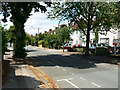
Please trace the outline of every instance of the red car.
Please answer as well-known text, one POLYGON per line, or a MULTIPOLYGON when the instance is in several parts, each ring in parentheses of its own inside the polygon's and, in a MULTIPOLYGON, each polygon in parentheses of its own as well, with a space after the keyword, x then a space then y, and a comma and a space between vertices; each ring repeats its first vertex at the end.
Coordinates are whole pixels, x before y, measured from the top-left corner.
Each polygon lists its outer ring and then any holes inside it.
POLYGON ((76 44, 72 45, 72 48, 75 48, 84 47, 80 44, 76 44))

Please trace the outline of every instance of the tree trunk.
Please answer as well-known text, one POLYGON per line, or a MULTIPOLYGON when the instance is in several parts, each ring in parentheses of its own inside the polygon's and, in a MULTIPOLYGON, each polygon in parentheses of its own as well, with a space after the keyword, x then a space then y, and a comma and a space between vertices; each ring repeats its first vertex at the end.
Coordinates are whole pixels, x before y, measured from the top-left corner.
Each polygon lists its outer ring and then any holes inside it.
POLYGON ((12 55, 16 58, 25 58, 27 54, 26 53, 25 48, 24 50, 25 44, 25 36, 24 25, 20 24, 18 25, 16 25, 15 28, 17 29, 16 32, 16 39, 14 45, 14 55, 12 55))
POLYGON ((64 38, 63 40, 63 53, 64 51, 64 38))
POLYGON ((90 37, 90 33, 91 32, 87 31, 86 42, 86 53, 84 54, 89 55, 89 43, 90 37))

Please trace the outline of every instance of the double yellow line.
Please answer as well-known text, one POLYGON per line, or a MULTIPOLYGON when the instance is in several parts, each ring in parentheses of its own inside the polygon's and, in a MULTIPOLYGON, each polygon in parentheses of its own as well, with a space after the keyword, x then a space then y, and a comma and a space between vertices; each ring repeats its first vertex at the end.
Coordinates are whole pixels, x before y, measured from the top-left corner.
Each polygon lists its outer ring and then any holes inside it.
POLYGON ((57 83, 49 76, 42 71, 39 67, 35 67, 33 66, 31 67, 29 64, 28 66, 31 70, 42 83, 42 86, 43 88, 54 88, 55 90, 57 90, 57 88, 61 88, 61 86, 57 83), (42 77, 44 77, 44 79, 47 81, 47 82, 44 81, 39 77, 39 75, 33 70, 33 68, 41 75, 42 75, 42 77), (49 82, 49 84, 47 82, 49 82), (33 67, 33 68, 32 67, 33 67))

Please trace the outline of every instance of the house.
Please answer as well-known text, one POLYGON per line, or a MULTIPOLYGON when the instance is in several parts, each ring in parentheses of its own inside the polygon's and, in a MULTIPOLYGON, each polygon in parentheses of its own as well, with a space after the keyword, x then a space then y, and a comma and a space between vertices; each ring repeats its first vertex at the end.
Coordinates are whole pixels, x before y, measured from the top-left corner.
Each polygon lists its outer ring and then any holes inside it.
POLYGON ((99 34, 99 39, 98 43, 106 43, 113 47, 116 42, 118 47, 119 45, 120 47, 120 41, 119 43, 120 39, 120 29, 114 30, 116 29, 110 29, 110 31, 108 31, 106 35, 99 34))
MULTIPOLYGON (((109 30, 106 34, 106 32, 102 32, 101 34, 101 32, 97 35, 99 36, 98 43, 104 43, 108 44, 113 47, 116 42, 118 47, 119 45, 120 47, 120 29, 114 30, 116 29, 110 29, 110 32, 109 30)), ((86 46, 86 36, 81 32, 83 31, 78 31, 74 30, 74 31, 71 35, 72 41, 69 41, 69 43, 74 44, 83 44, 81 45, 86 46)), ((90 42, 89 46, 91 46, 92 43, 94 43, 95 34, 92 30, 90 33, 90 42)), ((56 29, 57 31, 56 27, 55 30, 49 29, 48 33, 46 30, 45 33, 57 34, 56 33, 56 29)), ((71 28, 76 29, 78 28, 77 25, 75 25, 71 28)))
MULTIPOLYGON (((113 29, 109 29, 111 30, 109 31, 105 34, 105 32, 99 33, 98 36, 99 36, 98 43, 104 43, 108 44, 113 47, 115 43, 116 44, 117 43, 116 47, 117 46, 120 46, 120 29, 115 29, 117 30, 113 29)), ((71 34, 71 38, 73 39, 72 43, 75 44, 83 44, 81 45, 86 46, 86 36, 81 32, 83 31, 76 31, 76 30, 71 34)), ((91 31, 90 34, 90 45, 89 45, 90 47, 91 43, 95 43, 94 42, 95 35, 93 31, 91 31)), ((77 25, 75 25, 71 28, 76 29, 78 28, 77 25)))

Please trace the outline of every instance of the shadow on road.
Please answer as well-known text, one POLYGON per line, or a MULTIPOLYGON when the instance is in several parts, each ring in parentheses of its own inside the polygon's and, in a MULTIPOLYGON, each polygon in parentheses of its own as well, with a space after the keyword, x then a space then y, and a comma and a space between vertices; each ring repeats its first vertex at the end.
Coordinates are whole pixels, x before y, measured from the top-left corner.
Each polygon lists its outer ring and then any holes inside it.
POLYGON ((22 63, 20 63, 21 61, 17 61, 16 60, 17 64, 27 64, 32 65, 37 67, 40 66, 57 66, 66 67, 70 67, 80 69, 95 68, 96 67, 95 62, 90 61, 86 59, 81 58, 77 58, 68 56, 65 56, 52 54, 50 55, 42 56, 38 56, 30 57, 29 59, 23 60, 22 61, 22 63))
POLYGON ((27 50, 27 52, 34 52, 38 50, 36 50, 27 50))
MULTIPOLYGON (((96 64, 101 63, 110 63, 110 60, 112 63, 112 59, 114 62, 114 60, 112 57, 111 59, 109 58, 105 60, 105 59, 105 57, 103 56, 99 56, 98 59, 98 60, 93 59, 95 58, 91 59, 89 57, 91 56, 88 56, 77 54, 66 55, 54 54, 51 54, 47 55, 38 55, 29 57, 29 59, 22 60, 22 63, 21 60, 16 60, 16 65, 18 65, 27 64, 32 65, 36 67, 43 66, 49 66, 47 67, 51 66, 55 66, 68 67, 80 69, 95 68, 97 67, 96 64), (104 58, 103 58, 101 57, 104 57, 104 58), (99 59, 100 57, 100 61, 99 59)), ((92 56, 93 57, 95 56, 92 56)))

